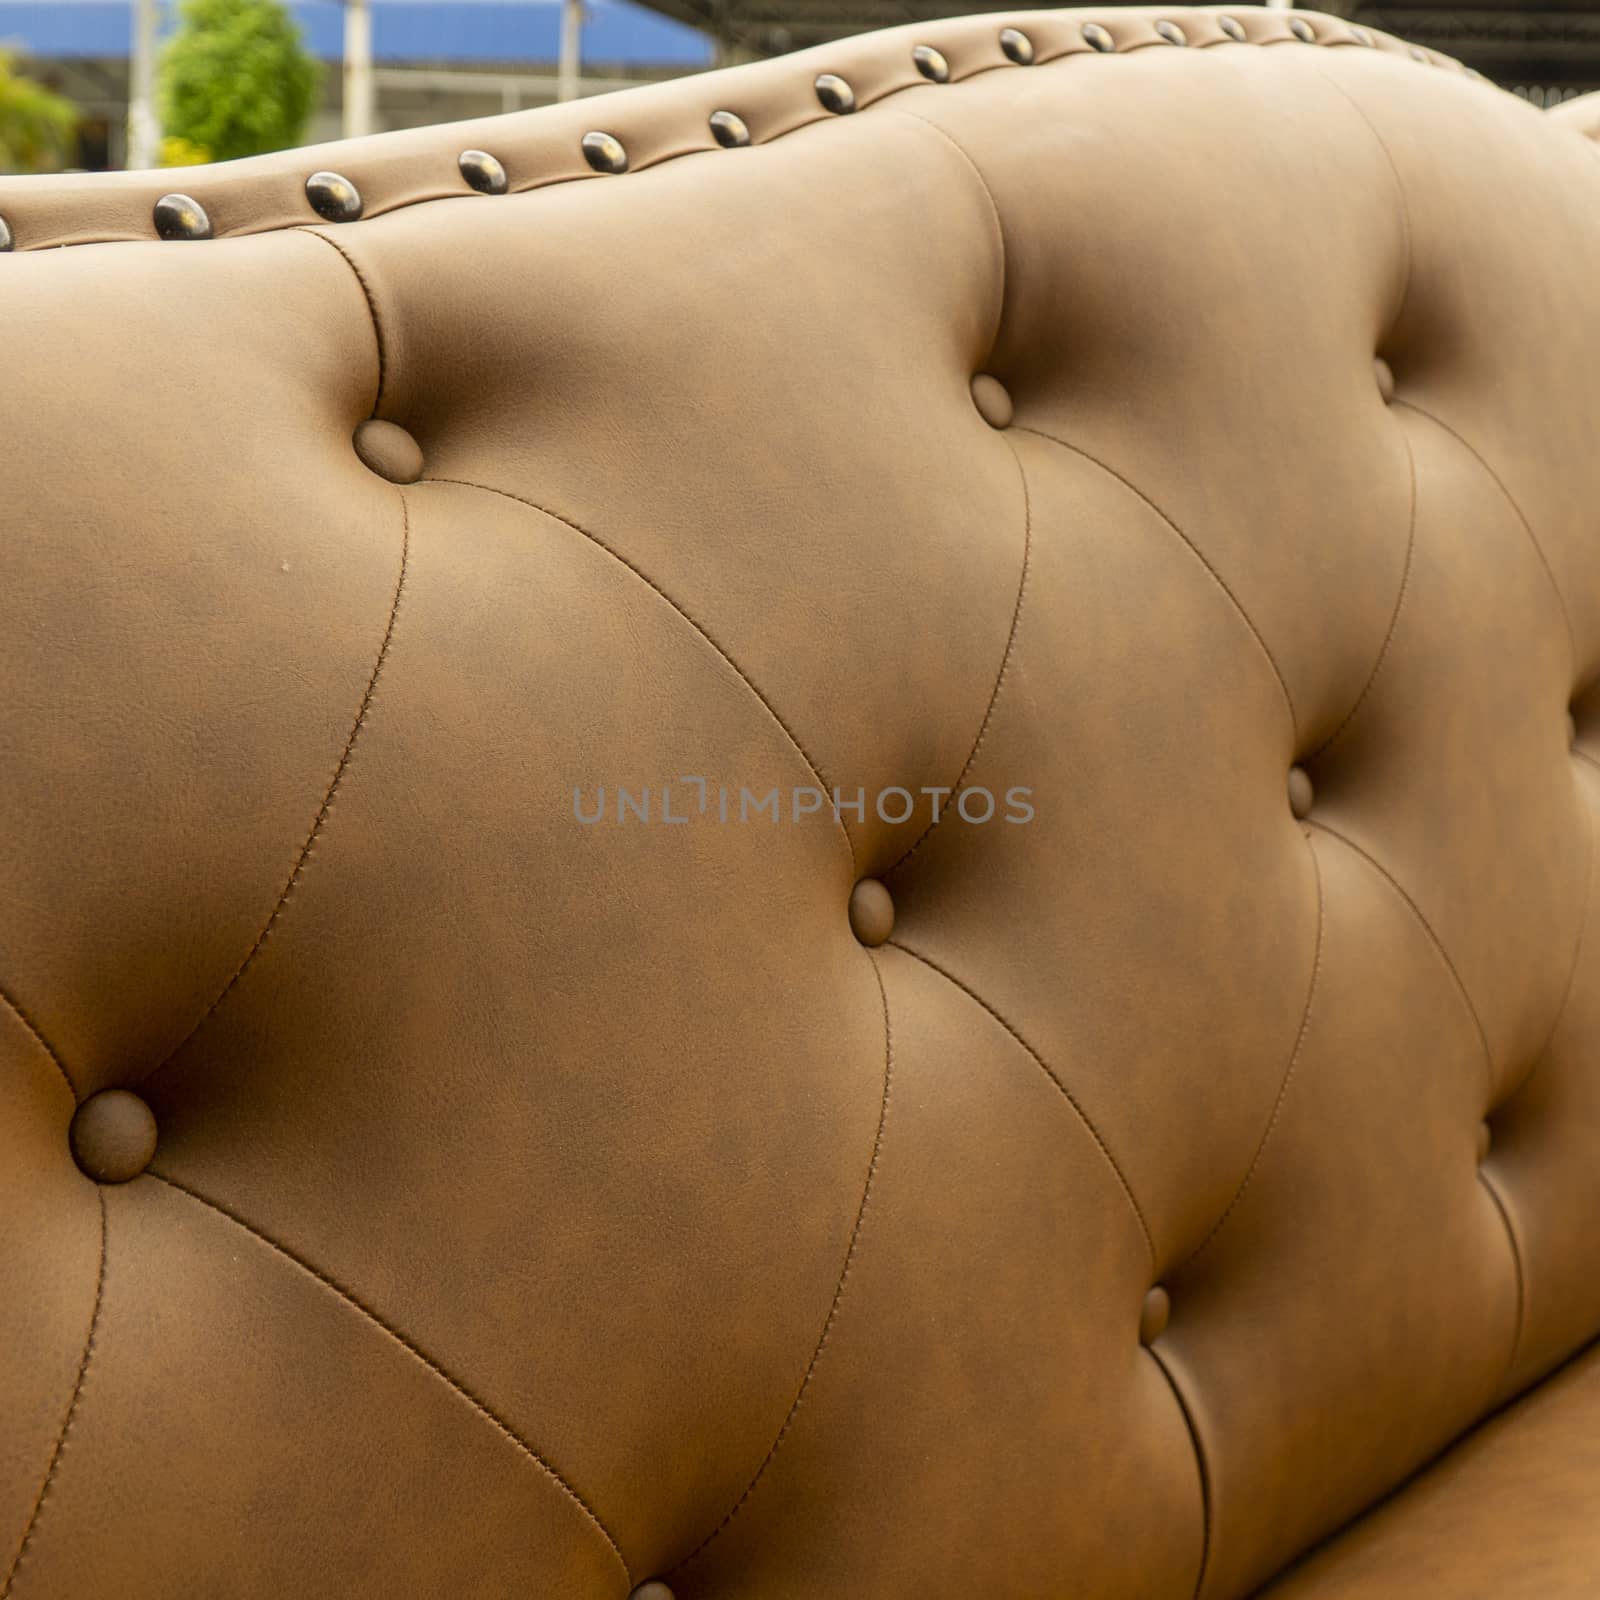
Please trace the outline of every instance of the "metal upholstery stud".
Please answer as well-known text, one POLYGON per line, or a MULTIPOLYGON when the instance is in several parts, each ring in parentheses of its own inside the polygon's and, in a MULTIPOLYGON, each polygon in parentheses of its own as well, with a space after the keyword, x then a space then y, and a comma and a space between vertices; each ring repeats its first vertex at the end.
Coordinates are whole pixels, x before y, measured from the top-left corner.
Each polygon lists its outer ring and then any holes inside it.
POLYGON ((918 71, 925 78, 935 83, 948 83, 950 74, 948 62, 945 56, 935 48, 925 45, 916 45, 912 51, 912 59, 918 71))
POLYGON ((815 79, 814 88, 818 100, 829 113, 844 115, 856 110, 856 101, 853 89, 842 77, 832 73, 822 73, 815 79))
POLYGON ((359 219, 363 211, 363 201, 355 185, 340 174, 325 170, 315 172, 306 180, 305 191, 312 208, 326 220, 338 223, 348 223, 359 219))
POLYGON ((1247 36, 1243 25, 1234 17, 1227 15, 1221 15, 1216 18, 1218 27, 1228 38, 1237 42, 1246 42, 1247 36))
POLYGON ((712 113, 708 119, 710 130, 717 143, 724 148, 736 148, 748 146, 752 141, 748 127, 741 117, 731 111, 719 110, 712 113))
POLYGON ((675 1600, 673 1592, 667 1585, 659 1580, 650 1580, 637 1587, 629 1596, 629 1600, 675 1600))
POLYGON ((1359 44, 1366 47, 1376 47, 1376 42, 1372 33, 1365 27, 1353 24, 1350 30, 1352 38, 1359 44))
POLYGON ((1425 50, 1417 46, 1413 45, 1409 50, 1410 57, 1415 61, 1423 63, 1429 62, 1430 58, 1425 50))
POLYGON ((506 194, 508 187, 507 175, 501 162, 488 152, 476 149, 462 151, 458 158, 458 168, 464 180, 476 191, 491 195, 506 194))
POLYGON ((582 136, 581 146, 584 156, 592 169, 603 174, 618 175, 628 171, 628 159, 624 147, 616 137, 603 131, 589 131, 582 136))
POLYGON ((153 219, 158 236, 164 240, 209 240, 213 235, 211 222, 203 206, 193 198, 181 193, 170 193, 157 200, 153 209, 153 219))
POLYGON ((1154 28, 1159 37, 1169 44, 1177 46, 1185 46, 1188 42, 1187 37, 1179 26, 1169 20, 1164 19, 1156 21, 1154 28))
POLYGON ((1295 17, 1289 23, 1289 28, 1294 37, 1300 41, 1310 43, 1315 42, 1316 36, 1310 24, 1301 18, 1295 17))
POLYGON ((1008 27, 1001 30, 999 40, 1002 51, 1013 63, 1024 66, 1031 65, 1035 58, 1034 45, 1028 36, 1016 28, 1008 27))
POLYGON ((1091 22, 1083 25, 1081 31, 1085 42, 1095 50, 1101 52, 1112 52, 1115 48, 1115 42, 1109 31, 1099 24, 1091 22))
POLYGON ((10 252, 14 247, 14 239, 11 229, 4 218, 0 216, 0 253, 10 252))

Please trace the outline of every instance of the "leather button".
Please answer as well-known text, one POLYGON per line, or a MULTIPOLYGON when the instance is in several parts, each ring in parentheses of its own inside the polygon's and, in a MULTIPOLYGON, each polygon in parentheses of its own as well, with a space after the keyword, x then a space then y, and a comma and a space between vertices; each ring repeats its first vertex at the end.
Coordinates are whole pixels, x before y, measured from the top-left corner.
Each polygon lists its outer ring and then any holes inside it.
POLYGON ((659 1580, 650 1580, 640 1585, 632 1591, 629 1600, 675 1600, 673 1592, 667 1585, 659 1580))
POLYGON ((1395 392, 1395 381, 1392 369, 1384 358, 1376 357, 1373 363, 1374 376, 1381 397, 1385 404, 1392 402, 1395 392))
POLYGON ((422 452, 412 435, 403 428, 391 422, 370 418, 358 425, 353 436, 354 450, 364 465, 381 477, 398 484, 410 484, 420 478, 423 470, 422 452))
POLYGON ((117 1088, 94 1093, 79 1106, 70 1124, 69 1143, 75 1161, 84 1174, 102 1183, 124 1183, 138 1176, 150 1162, 158 1142, 156 1121, 146 1102, 133 1093, 117 1088))
POLYGON ((1476 1137, 1476 1146, 1477 1160, 1480 1165, 1484 1163, 1489 1155, 1492 1144, 1492 1132, 1488 1121, 1482 1121, 1479 1126, 1476 1137))
POLYGON ((887 941, 893 929, 895 913, 892 898, 888 890, 878 879, 864 878, 853 887, 849 902, 849 922, 856 937, 864 946, 877 947, 887 941))
POLYGON ((1314 789, 1311 781, 1304 769, 1297 765, 1291 768, 1288 777, 1288 798, 1293 815, 1298 819, 1304 819, 1311 812, 1314 800, 1314 789))
POLYGON ((1007 389, 995 378, 988 374, 980 373, 973 377, 970 385, 973 402, 980 415, 990 426, 999 429, 1007 428, 1013 420, 1013 405, 1007 389))
POLYGON ((1166 1290, 1158 1285, 1150 1289, 1145 1298, 1141 1312, 1139 1330, 1141 1343, 1147 1346, 1153 1343, 1166 1329, 1170 1315, 1170 1299, 1166 1290))

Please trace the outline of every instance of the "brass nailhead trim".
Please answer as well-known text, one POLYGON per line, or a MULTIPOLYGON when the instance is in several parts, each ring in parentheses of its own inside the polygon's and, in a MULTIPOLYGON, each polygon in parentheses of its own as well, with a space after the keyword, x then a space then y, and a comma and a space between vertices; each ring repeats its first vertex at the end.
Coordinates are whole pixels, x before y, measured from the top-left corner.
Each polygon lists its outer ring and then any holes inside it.
POLYGON ((1033 64, 1035 57, 1035 49, 1031 40, 1026 34, 1015 28, 1008 27, 1000 31, 999 40, 1002 51, 1013 63, 1024 66, 1033 64))
POLYGON ((585 133, 581 141, 582 151, 591 168, 599 173, 615 175, 628 171, 628 160, 624 147, 616 137, 608 133, 596 130, 585 133))
POLYGON ((822 73, 815 80, 814 87, 817 98, 824 108, 831 113, 842 115, 856 111, 856 102, 853 90, 843 78, 831 73, 822 73))
POLYGON ((724 148, 735 148, 747 146, 752 142, 749 130, 743 119, 731 111, 720 110, 712 113, 709 118, 709 127, 718 144, 724 148))

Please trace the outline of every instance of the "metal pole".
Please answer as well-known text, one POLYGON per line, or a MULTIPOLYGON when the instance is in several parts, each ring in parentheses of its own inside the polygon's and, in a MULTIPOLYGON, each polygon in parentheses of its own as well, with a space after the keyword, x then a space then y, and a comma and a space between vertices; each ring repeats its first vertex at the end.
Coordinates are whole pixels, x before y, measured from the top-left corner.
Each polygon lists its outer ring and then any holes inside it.
POLYGON ((373 71, 371 14, 368 0, 346 0, 344 36, 342 131, 345 137, 360 137, 373 131, 375 91, 373 71))
POLYGON ((157 0, 134 0, 132 47, 130 61, 130 97, 128 109, 126 167, 131 170, 153 169, 158 163, 161 132, 155 106, 154 86, 157 24, 157 0))
POLYGON ((582 0, 562 0, 561 25, 558 64, 557 101, 562 102, 577 99, 579 92, 580 58, 580 40, 582 20, 582 0))

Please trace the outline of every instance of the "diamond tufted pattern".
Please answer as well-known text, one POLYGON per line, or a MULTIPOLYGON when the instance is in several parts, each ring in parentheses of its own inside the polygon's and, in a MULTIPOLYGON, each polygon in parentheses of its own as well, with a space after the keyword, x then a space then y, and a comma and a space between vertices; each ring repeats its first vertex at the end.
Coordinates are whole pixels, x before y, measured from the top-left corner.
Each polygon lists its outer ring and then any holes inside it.
MULTIPOLYGON (((1599 1334, 1600 928, 1593 914, 1600 716, 1599 175, 1587 141, 1445 61, 1325 16, 1234 9, 1026 13, 923 25, 581 105, 184 172, 199 231, 157 230, 158 174, 0 181, 6 355, 0 500, 0 1596, 425 1595, 579 1597, 1244 1596, 1347 1523, 1599 1334), (971 821, 948 796, 1027 790, 1029 818, 971 821), (720 820, 717 795, 776 791, 779 813, 720 820), (359 220, 319 221, 311 177, 337 180, 359 220)), ((1595 1431, 1595 1383, 1576 1364, 1294 1575, 1296 1597, 1469 1586, 1495 1569, 1454 1533, 1448 1504, 1493 1504, 1494 1465, 1595 1431)), ((1583 1594, 1596 1551, 1568 1517, 1543 1594, 1583 1594)))

